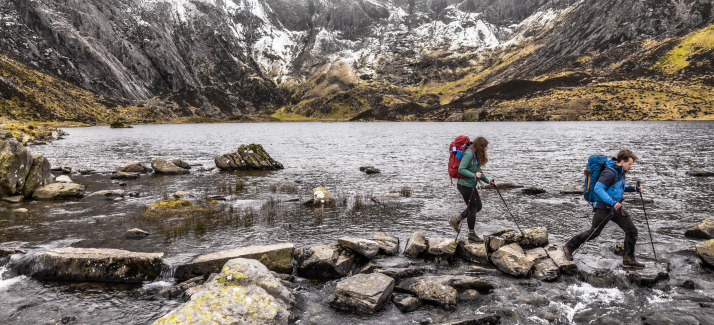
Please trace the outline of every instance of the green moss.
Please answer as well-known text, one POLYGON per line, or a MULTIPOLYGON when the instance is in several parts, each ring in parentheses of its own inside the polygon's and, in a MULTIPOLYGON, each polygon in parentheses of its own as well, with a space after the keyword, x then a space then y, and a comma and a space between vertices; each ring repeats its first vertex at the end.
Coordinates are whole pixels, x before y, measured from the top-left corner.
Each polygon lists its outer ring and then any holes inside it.
POLYGON ((694 32, 682 38, 681 42, 658 61, 652 68, 659 70, 665 73, 672 74, 690 65, 688 59, 693 55, 714 49, 714 24, 710 24, 709 26, 694 32))
POLYGON ((150 205, 150 209, 176 209, 184 207, 192 206, 193 204, 190 202, 184 200, 174 199, 171 199, 167 200, 163 200, 155 202, 150 205))

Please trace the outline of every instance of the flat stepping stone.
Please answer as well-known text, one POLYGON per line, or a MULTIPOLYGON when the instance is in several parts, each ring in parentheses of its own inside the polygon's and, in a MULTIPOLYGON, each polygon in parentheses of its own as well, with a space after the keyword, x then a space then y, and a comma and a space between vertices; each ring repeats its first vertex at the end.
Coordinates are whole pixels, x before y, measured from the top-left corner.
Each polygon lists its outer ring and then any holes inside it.
POLYGON ((361 238, 347 237, 343 237, 338 239, 338 243, 344 247, 348 248, 368 258, 369 259, 373 259, 377 254, 379 250, 379 245, 377 242, 370 240, 361 238))
POLYGON ((373 240, 378 243, 379 247, 379 254, 394 256, 398 255, 399 251, 399 238, 395 236, 389 235, 383 232, 378 232, 373 235, 373 240))
POLYGON ((669 279, 669 267, 668 263, 648 262, 644 262, 646 268, 640 269, 633 269, 623 268, 627 270, 627 274, 632 282, 640 286, 645 287, 650 287, 661 281, 669 279))
POLYGON ((379 273, 371 274, 359 274, 348 278, 338 283, 330 303, 333 308, 367 314, 372 314, 382 308, 389 298, 394 288, 395 279, 379 273))

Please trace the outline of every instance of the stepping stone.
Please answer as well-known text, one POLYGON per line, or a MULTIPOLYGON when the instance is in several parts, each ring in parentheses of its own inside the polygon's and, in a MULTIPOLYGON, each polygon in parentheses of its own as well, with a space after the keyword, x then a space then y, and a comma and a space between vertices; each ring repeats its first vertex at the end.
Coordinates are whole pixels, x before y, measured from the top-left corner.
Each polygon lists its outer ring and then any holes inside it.
POLYGON ((403 312, 410 312, 415 310, 419 308, 423 304, 422 300, 416 297, 408 295, 394 295, 393 302, 395 306, 403 312))
POLYGON ((378 232, 373 235, 373 240, 378 243, 379 247, 379 254, 394 256, 398 255, 399 251, 399 237, 389 235, 383 232, 378 232))
POLYGON ((348 278, 338 283, 330 303, 333 308, 365 314, 372 314, 382 308, 389 298, 394 288, 394 279, 385 275, 377 273, 371 274, 359 274, 348 278))
POLYGON ((669 265, 666 263, 644 262, 646 268, 634 270, 627 270, 627 274, 632 282, 640 286, 645 287, 652 287, 657 283, 661 281, 669 279, 669 265))
POLYGON ((406 247, 402 255, 412 258, 416 258, 420 254, 427 250, 427 242, 425 237, 419 232, 415 232, 415 233, 411 235, 406 244, 406 247))
POLYGON ((531 276, 535 279, 545 281, 553 281, 560 277, 560 270, 556 264, 552 260, 548 255, 544 248, 540 248, 540 247, 525 251, 526 256, 528 256, 534 263, 533 267, 531 271, 531 276))
POLYGON ((557 245, 549 245, 544 248, 549 256, 558 267, 563 274, 567 274, 571 275, 576 273, 578 269, 577 265, 572 261, 567 260, 565 257, 561 247, 557 245))
POLYGON ((514 243, 502 247, 491 255, 491 261, 498 269, 507 274, 518 277, 527 277, 534 264, 533 261, 526 256, 522 248, 518 245, 514 243))
POLYGON ((377 242, 370 240, 361 238, 347 237, 343 237, 338 239, 338 243, 344 247, 348 248, 368 258, 369 259, 373 259, 377 254, 379 250, 379 245, 377 242))
POLYGON ((435 256, 451 257, 456 253, 457 244, 454 239, 450 238, 430 238, 428 241, 428 253, 435 256))

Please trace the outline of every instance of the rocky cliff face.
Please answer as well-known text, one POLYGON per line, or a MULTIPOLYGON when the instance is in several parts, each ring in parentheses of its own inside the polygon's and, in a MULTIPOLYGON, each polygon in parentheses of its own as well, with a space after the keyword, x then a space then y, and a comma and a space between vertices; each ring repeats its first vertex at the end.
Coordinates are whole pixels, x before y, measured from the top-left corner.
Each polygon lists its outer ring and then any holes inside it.
MULTIPOLYGON (((119 2, 104 0, 10 0, 0 3, 0 72, 0 113, 13 118, 36 119, 62 119, 64 114, 52 114, 61 98, 33 101, 28 109, 17 102, 31 102, 35 96, 18 80, 27 80, 25 68, 68 83, 79 88, 68 95, 80 105, 97 107, 88 97, 100 102, 99 107, 68 115, 76 119, 97 120, 118 115, 147 120, 172 116, 196 116, 220 118, 273 113, 278 117, 304 116, 342 118, 413 119, 443 118, 453 112, 483 106, 486 100, 468 98, 484 89, 516 79, 544 80, 562 75, 565 70, 600 76, 624 73, 661 73, 647 69, 677 44, 671 40, 707 26, 712 20, 712 2, 703 0, 647 1, 506 0, 502 1, 466 0, 131 0, 119 2), (648 59, 648 51, 669 39, 672 44, 648 59), (17 70, 18 61, 26 67, 17 70)), ((50 86, 41 93, 71 92, 50 86)))

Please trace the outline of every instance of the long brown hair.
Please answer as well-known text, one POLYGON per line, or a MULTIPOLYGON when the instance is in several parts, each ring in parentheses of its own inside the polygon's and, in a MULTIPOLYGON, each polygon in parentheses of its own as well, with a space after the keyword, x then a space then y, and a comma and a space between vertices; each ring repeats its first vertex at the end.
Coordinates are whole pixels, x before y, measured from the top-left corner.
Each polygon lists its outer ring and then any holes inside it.
POLYGON ((474 152, 476 156, 477 161, 480 166, 484 166, 488 161, 488 157, 486 152, 486 148, 488 145, 488 140, 483 137, 479 136, 473 142, 471 147, 474 152))

